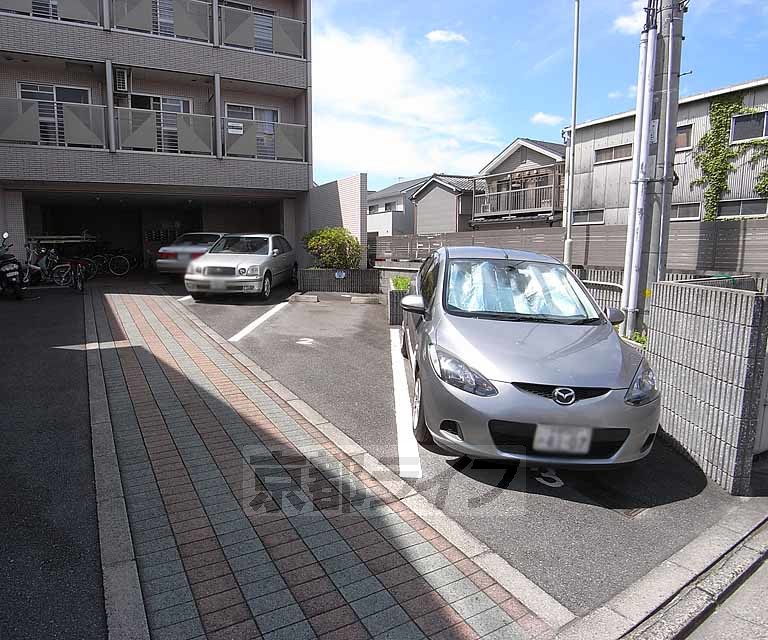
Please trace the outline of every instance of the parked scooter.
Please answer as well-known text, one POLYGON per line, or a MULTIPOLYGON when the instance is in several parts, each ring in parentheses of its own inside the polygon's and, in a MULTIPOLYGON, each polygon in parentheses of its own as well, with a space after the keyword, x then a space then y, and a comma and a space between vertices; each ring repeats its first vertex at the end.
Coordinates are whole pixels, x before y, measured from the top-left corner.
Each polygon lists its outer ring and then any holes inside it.
POLYGON ((2 236, 2 243, 0 243, 0 292, 11 291, 16 299, 21 300, 23 295, 21 269, 21 265, 14 255, 9 252, 10 247, 14 244, 8 244, 7 240, 9 236, 8 232, 4 232, 2 236))

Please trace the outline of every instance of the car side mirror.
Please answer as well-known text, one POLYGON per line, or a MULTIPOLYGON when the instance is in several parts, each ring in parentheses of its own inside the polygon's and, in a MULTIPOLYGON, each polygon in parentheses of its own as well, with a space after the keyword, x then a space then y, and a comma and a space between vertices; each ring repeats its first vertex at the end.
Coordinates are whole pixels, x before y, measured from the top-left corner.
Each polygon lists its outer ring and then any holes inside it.
POLYGON ((619 325, 623 323, 625 319, 625 314, 619 309, 611 307, 606 307, 604 311, 607 318, 610 323, 615 326, 619 325))
POLYGON ((276 248, 272 250, 272 256, 276 256, 280 255, 280 250, 276 248))
POLYGON ((401 301, 401 308, 405 311, 420 315, 424 315, 426 312, 425 304, 422 295, 406 295, 401 301))

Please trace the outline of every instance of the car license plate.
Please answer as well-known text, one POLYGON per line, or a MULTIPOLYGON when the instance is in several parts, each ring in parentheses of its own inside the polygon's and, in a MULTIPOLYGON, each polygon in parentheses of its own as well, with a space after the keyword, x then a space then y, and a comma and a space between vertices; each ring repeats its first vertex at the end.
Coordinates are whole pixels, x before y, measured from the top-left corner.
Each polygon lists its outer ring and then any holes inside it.
POLYGON ((252 284, 244 284, 242 288, 243 291, 246 292, 251 291, 255 291, 256 289, 256 285, 252 284))
POLYGON ((536 428, 533 445, 534 450, 543 452, 585 454, 589 451, 591 445, 592 429, 583 427, 568 427, 539 424, 536 428))
POLYGON ((226 289, 226 282, 224 281, 212 280, 211 285, 212 289, 222 290, 226 289))

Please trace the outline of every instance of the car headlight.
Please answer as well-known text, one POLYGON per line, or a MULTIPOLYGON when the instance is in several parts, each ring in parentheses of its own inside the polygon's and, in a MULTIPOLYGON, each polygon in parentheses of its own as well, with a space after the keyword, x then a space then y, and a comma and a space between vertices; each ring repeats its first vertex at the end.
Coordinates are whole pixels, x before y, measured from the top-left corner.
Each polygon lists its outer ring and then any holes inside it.
POLYGON ((187 274, 201 274, 203 270, 204 269, 200 266, 195 265, 194 261, 192 261, 188 264, 187 269, 187 274))
POLYGON ((248 267, 247 271, 247 275, 250 276, 257 276, 258 278, 260 271, 260 267, 257 265, 252 266, 248 267))
POLYGON ((644 359, 640 365, 628 390, 625 396, 625 403, 635 406, 639 406, 647 404, 658 398, 660 394, 657 384, 656 376, 646 361, 644 359))
POLYGON ((428 349, 429 358, 436 373, 444 382, 469 393, 485 397, 497 395, 498 391, 490 381, 480 374, 469 367, 457 358, 438 348, 433 344, 429 344, 428 349))

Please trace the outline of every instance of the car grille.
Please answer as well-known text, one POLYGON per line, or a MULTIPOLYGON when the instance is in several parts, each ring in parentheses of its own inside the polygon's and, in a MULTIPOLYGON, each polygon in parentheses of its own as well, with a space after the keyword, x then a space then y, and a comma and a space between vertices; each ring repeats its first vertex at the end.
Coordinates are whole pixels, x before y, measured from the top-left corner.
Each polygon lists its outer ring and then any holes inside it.
POLYGON ((515 387, 522 391, 543 397, 549 399, 553 399, 553 393, 555 389, 563 387, 572 389, 576 393, 575 401, 584 400, 599 397, 608 393, 610 388, 582 387, 570 387, 566 385, 557 386, 553 385, 544 385, 525 383, 512 383, 515 387))
POLYGON ((205 275, 226 276, 234 276, 236 273, 236 269, 233 267, 220 267, 215 266, 211 267, 206 267, 205 271, 205 275))
POLYGON ((596 459, 605 459, 610 458, 616 454, 629 436, 630 430, 623 428, 596 428, 592 430, 592 440, 589 452, 585 454, 579 454, 557 453, 553 454, 534 452, 533 447, 533 442, 536 426, 535 424, 493 420, 488 423, 492 440, 497 448, 502 451, 513 453, 522 451, 526 454, 557 457, 566 457, 596 459))

